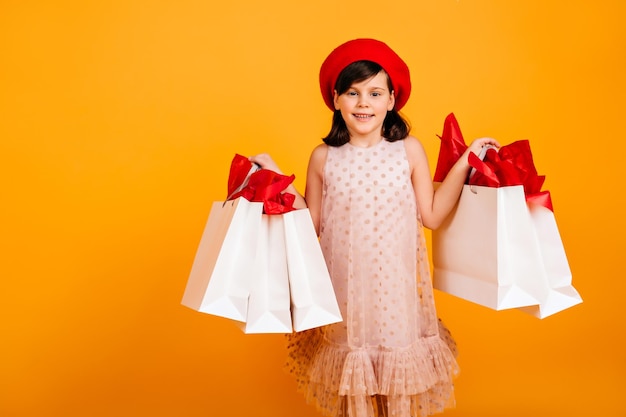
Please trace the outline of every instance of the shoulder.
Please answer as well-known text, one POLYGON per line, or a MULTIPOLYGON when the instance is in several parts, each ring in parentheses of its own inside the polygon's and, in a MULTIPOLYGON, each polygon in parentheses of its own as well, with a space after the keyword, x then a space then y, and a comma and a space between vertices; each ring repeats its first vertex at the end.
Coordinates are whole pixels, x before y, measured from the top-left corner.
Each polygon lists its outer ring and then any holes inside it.
POLYGON ((426 152, 422 144, 418 139, 413 136, 409 136, 403 140, 406 152, 406 156, 410 166, 411 172, 415 172, 415 167, 428 167, 428 162, 426 152))
POLYGON ((326 160, 328 152, 328 145, 324 144, 320 144, 314 148, 311 154, 310 159, 310 164, 317 166, 323 166, 326 160))
POLYGON ((326 156, 328 152, 328 145, 327 145, 323 143, 319 145, 314 148, 311 154, 311 160, 316 159, 325 159, 326 156))
POLYGON ((319 144, 321 145, 316 146, 311 153, 309 161, 309 172, 314 172, 321 173, 325 164, 328 152, 328 145, 324 144, 319 144))
POLYGON ((426 156, 424 148, 422 144, 418 139, 413 136, 409 136, 403 140, 406 152, 409 159, 424 157, 426 156))

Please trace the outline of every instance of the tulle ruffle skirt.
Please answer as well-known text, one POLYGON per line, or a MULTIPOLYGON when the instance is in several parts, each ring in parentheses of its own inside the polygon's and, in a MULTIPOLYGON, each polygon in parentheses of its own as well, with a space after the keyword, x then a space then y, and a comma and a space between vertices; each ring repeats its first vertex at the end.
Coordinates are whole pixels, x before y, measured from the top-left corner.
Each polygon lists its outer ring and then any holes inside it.
POLYGON ((299 391, 303 392, 308 402, 314 404, 323 414, 334 417, 415 417, 435 414, 454 404, 453 379, 458 372, 455 344, 445 328, 441 334, 420 338, 412 345, 400 348, 394 348, 381 346, 352 348, 334 343, 325 338, 323 329, 314 329, 288 335, 288 355, 287 368, 297 380, 299 391))

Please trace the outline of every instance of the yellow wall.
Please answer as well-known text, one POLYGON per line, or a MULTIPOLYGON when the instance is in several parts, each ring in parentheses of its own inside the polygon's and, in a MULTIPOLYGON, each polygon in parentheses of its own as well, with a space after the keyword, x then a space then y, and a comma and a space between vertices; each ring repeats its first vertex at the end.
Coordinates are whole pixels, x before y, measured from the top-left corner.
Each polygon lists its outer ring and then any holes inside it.
POLYGON ((281 335, 245 336, 231 323, 181 307, 180 299, 211 202, 224 198, 228 166, 234 153, 250 154, 268 150, 303 189, 307 156, 329 127, 330 116, 317 89, 317 70, 328 52, 343 41, 357 37, 379 37, 394 48, 412 68, 414 91, 404 113, 427 148, 434 171, 443 119, 454 111, 467 139, 489 135, 504 143, 530 138, 538 170, 546 176, 576 286, 586 302, 542 321, 516 311, 495 312, 438 292, 439 313, 455 333, 461 350, 456 409, 448 416, 626 416, 624 401, 623 308, 626 286, 622 267, 625 234, 622 173, 625 150, 623 124, 626 64, 626 7, 621 0, 577 1, 426 0, 378 1, 253 1, 147 0, 61 1, 4 1, 0 3, 0 415, 9 417, 150 416, 288 417, 317 415, 295 391, 295 384, 282 369, 284 347, 281 335))

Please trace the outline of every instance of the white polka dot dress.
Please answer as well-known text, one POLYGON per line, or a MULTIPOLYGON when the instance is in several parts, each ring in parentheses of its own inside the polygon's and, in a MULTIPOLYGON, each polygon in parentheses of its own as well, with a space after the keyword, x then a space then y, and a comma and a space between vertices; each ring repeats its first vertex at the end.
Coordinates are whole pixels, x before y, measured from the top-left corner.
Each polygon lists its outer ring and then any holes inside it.
POLYGON ((362 148, 347 144, 340 147, 329 147, 325 166, 320 231, 320 242, 331 276, 344 321, 328 326, 290 335, 288 365, 309 401, 314 403, 326 415, 348 417, 409 417, 430 415, 441 411, 453 402, 453 378, 458 370, 455 358, 454 343, 449 334, 438 322, 433 299, 428 260, 422 226, 417 211, 409 166, 403 141, 389 142, 384 140, 371 147, 362 148))

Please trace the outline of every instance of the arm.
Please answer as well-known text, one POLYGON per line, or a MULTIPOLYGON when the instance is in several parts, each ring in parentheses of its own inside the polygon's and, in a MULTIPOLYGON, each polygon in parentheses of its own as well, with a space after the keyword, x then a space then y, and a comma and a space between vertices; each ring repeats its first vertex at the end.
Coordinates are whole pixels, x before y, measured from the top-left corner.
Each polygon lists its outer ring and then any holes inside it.
POLYGON ((319 234, 323 186, 323 171, 327 155, 328 149, 327 145, 323 144, 316 147, 313 151, 310 158, 307 173, 307 178, 305 194, 306 200, 317 234, 319 234))
MULTIPOLYGON (((296 197, 294 204, 295 209, 309 208, 310 213, 317 233, 319 233, 321 210, 323 179, 323 169, 325 164, 327 153, 327 145, 321 144, 314 149, 310 158, 307 173, 305 197, 300 194, 292 183, 285 191, 294 194, 296 197)), ((262 168, 271 170, 280 174, 282 173, 278 166, 268 154, 259 154, 248 158, 253 162, 259 164, 262 168)))
POLYGON ((483 146, 488 145, 499 146, 496 140, 489 138, 476 139, 467 149, 451 169, 445 179, 438 188, 434 190, 427 158, 423 147, 419 141, 412 136, 404 140, 411 169, 411 176, 418 206, 424 225, 432 230, 438 228, 451 211, 458 200, 470 168, 468 157, 470 152, 478 154, 483 146))

